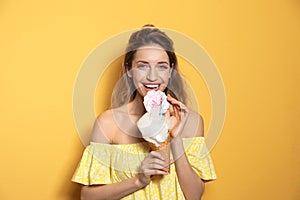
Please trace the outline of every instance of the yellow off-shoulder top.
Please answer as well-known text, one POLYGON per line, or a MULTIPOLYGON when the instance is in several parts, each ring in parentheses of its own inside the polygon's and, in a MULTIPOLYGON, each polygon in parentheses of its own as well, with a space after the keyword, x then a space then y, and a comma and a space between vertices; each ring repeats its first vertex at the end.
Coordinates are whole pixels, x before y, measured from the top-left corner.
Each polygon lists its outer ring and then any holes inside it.
MULTIPOLYGON (((136 176, 142 161, 149 152, 150 149, 146 142, 131 144, 104 144, 91 142, 89 146, 86 147, 81 160, 73 176, 72 181, 85 185, 106 184, 115 183, 136 176)), ((168 175, 160 176, 154 176, 149 185, 121 199, 126 200, 132 199, 141 200, 155 199, 156 200, 163 199, 172 200, 170 199, 185 199, 177 178, 174 163, 170 167, 170 172, 168 175)), ((206 146, 204 137, 194 137, 192 138, 183 138, 184 145, 186 154, 191 166, 200 177, 204 180, 212 180, 216 179, 216 175, 212 160, 206 146)))

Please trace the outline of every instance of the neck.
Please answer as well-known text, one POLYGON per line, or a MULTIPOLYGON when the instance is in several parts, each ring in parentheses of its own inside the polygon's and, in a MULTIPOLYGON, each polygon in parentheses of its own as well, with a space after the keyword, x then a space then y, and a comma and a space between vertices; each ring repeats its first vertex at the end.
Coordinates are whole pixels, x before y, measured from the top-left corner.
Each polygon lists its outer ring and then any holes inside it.
POLYGON ((143 97, 137 92, 136 96, 135 97, 128 105, 128 113, 131 115, 138 115, 142 116, 146 111, 143 103, 143 97))

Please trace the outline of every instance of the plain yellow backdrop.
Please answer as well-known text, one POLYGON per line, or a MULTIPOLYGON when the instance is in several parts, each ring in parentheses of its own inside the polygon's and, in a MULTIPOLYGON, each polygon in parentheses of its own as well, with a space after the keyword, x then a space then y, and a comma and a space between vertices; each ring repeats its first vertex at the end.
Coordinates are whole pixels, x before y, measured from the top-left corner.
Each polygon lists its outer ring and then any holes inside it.
MULTIPOLYGON (((211 152, 218 176, 217 180, 206 184, 205 200, 251 200, 255 199, 292 200, 300 199, 299 125, 300 113, 300 95, 299 91, 300 63, 300 2, 296 0, 235 1, 231 0, 193 1, 145 1, 141 0, 121 1, 39 1, 35 0, 21 1, 0 1, 0 88, 0 131, 1 135, 0 152, 0 199, 63 200, 79 199, 79 187, 70 181, 84 148, 78 136, 73 119, 72 106, 72 93, 77 74, 83 61, 96 46, 111 36, 127 30, 138 28, 147 23, 179 31, 194 39, 205 48, 217 65, 225 85, 227 100, 227 114, 221 137, 211 152)), ((209 123, 210 113, 209 102, 205 96, 203 113, 206 127, 209 123)), ((206 88, 193 83, 194 90, 199 91, 206 88)), ((96 107, 98 113, 108 104, 96 107)))

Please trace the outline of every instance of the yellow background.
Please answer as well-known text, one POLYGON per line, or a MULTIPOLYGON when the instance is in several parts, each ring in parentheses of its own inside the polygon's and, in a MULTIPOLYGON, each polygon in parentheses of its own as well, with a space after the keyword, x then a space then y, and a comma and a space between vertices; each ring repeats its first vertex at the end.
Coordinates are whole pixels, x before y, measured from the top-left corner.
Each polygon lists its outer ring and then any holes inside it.
MULTIPOLYGON (((140 27, 147 23, 152 23, 159 27, 169 28, 183 33, 193 38, 205 48, 218 66, 224 82, 227 98, 227 115, 223 131, 219 141, 211 152, 219 179, 207 184, 203 200, 227 200, 280 199, 295 200, 300 199, 299 127, 300 111, 300 97, 298 81, 300 74, 300 4, 299 0, 232 1, 219 0, 205 1, 144 1, 140 0, 124 1, 40 1, 36 0, 20 1, 0 1, 0 68, 0 100, 1 139, 0 148, 0 199, 18 200, 23 199, 65 200, 79 199, 79 187, 70 181, 84 147, 81 143, 75 128, 72 111, 72 93, 77 74, 83 61, 95 46, 113 35, 123 31, 140 27)), ((206 109, 205 121, 208 126, 209 113, 206 109)), ((198 85, 193 85, 194 89, 199 90, 198 85)))

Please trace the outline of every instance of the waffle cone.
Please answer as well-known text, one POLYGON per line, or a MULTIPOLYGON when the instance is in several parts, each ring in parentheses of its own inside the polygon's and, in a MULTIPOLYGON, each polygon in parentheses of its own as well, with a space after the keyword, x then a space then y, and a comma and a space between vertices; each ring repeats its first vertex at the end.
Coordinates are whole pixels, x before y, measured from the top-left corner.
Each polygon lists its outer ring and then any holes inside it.
POLYGON ((170 145, 171 137, 169 133, 167 140, 160 145, 158 147, 156 144, 149 142, 148 143, 152 151, 158 151, 163 157, 165 161, 168 165, 169 167, 170 161, 170 145))

